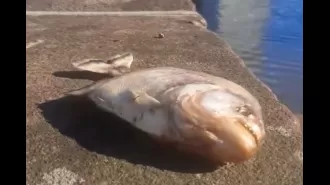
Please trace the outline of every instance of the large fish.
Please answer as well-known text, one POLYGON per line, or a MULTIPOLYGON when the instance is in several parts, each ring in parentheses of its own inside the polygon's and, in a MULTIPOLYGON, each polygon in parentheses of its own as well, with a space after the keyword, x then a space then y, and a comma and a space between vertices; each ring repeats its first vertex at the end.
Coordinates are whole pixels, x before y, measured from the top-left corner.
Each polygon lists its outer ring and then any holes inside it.
POLYGON ((130 68, 133 58, 132 53, 127 53, 113 57, 109 61, 97 60, 88 60, 72 63, 77 69, 99 73, 106 73, 116 77, 102 80, 81 89, 69 92, 69 95, 78 96, 87 96, 98 106, 106 111, 113 113, 125 120, 135 127, 150 135, 160 142, 170 144, 182 151, 192 154, 197 154, 216 164, 225 163, 238 163, 250 159, 258 150, 264 138, 265 133, 261 107, 256 99, 249 92, 239 85, 226 79, 200 72, 177 68, 167 67, 152 68, 130 72, 130 68))

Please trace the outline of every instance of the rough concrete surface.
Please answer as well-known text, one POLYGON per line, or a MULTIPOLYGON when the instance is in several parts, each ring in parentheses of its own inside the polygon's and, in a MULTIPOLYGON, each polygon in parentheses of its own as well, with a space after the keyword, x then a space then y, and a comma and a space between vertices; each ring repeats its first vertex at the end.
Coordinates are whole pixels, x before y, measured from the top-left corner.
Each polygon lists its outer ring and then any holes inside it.
POLYGON ((300 127, 302 132, 303 132, 303 114, 297 114, 296 116, 300 123, 300 127))
POLYGON ((160 10, 166 11, 175 10, 193 10, 194 6, 191 0, 26 0, 26 10, 33 11, 135 11, 139 10, 140 11, 151 10, 155 11, 160 10))
POLYGON ((27 75, 26 113, 27 175, 27 184, 64 184, 110 185, 120 184, 124 185, 135 184, 165 184, 172 185, 195 184, 219 185, 224 184, 243 185, 294 185, 303 184, 302 139, 297 121, 292 113, 276 99, 270 91, 251 75, 242 62, 221 38, 201 27, 193 25, 189 21, 196 18, 141 17, 81 16, 49 16, 31 17, 27 16, 27 47, 26 51, 27 75), (78 72, 71 66, 71 62, 89 58, 106 58, 122 52, 132 52, 134 56, 132 70, 160 66, 172 66, 201 71, 227 78, 247 88, 260 102, 263 108, 267 135, 266 141, 255 158, 242 164, 223 166, 214 171, 200 166, 198 160, 191 160, 155 145, 148 137, 114 116, 101 111, 88 101, 83 99, 70 99, 62 96, 65 92, 82 87, 103 76, 82 72, 78 72), (156 38, 160 32, 165 38, 156 38))

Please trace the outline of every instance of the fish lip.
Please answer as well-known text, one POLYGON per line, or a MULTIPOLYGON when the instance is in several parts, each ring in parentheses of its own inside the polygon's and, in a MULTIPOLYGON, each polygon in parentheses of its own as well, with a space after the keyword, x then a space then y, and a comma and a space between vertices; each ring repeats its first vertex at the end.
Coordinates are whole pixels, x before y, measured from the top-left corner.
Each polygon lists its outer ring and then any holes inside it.
MULTIPOLYGON (((262 144, 262 140, 264 136, 262 129, 263 128, 260 128, 259 124, 256 123, 260 122, 262 121, 256 117, 252 114, 251 114, 247 116, 248 117, 243 116, 242 121, 238 121, 238 125, 239 124, 245 128, 253 137, 255 140, 256 145, 259 146, 262 144), (256 132, 251 125, 247 124, 252 122, 252 124, 256 124, 260 132, 259 134, 257 133, 256 132), (252 120, 254 121, 249 121, 252 120)), ((261 124, 263 123, 259 123, 261 124)))
POLYGON ((263 122, 262 118, 258 117, 255 111, 251 106, 251 104, 247 103, 245 103, 245 104, 238 107, 237 106, 235 110, 243 120, 238 122, 249 131, 255 138, 257 144, 259 145, 261 142, 265 134, 264 131, 263 122))

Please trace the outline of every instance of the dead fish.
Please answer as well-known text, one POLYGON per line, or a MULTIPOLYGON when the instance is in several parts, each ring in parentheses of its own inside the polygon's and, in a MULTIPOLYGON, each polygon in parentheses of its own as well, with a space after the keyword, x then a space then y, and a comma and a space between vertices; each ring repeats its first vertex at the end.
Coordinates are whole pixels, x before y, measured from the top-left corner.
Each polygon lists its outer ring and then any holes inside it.
POLYGON ((89 60, 72 63, 77 69, 101 73, 106 73, 117 77, 98 81, 91 85, 68 93, 73 96, 86 96, 102 109, 115 114, 128 122, 133 126, 148 134, 160 142, 170 144, 181 151, 200 156, 215 164, 232 163, 239 163, 247 160, 254 156, 262 144, 265 136, 265 131, 261 107, 257 99, 241 86, 226 79, 201 72, 171 67, 162 67, 146 69, 130 72, 130 67, 134 57, 130 52, 122 55, 118 55, 107 61, 99 60, 89 60))

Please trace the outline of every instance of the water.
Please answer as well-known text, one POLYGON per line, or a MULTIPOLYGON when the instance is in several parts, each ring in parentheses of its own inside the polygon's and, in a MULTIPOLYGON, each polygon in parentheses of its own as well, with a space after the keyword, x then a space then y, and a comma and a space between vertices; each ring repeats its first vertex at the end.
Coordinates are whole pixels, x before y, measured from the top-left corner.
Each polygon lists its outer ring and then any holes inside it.
POLYGON ((288 106, 293 112, 303 114, 303 12, 303 0, 195 0, 197 10, 207 21, 209 29, 217 33, 228 42, 236 53, 244 60, 246 64, 263 82, 269 86, 282 102, 288 106))

